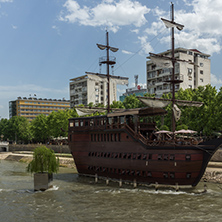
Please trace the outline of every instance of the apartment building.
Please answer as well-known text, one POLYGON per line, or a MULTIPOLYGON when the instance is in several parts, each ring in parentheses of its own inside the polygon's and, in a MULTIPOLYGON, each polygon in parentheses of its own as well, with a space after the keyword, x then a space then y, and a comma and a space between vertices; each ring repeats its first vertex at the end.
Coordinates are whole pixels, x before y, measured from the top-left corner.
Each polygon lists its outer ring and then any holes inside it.
MULTIPOLYGON (((185 89, 189 88, 193 89, 199 86, 203 86, 211 83, 211 63, 209 57, 211 56, 194 49, 177 48, 175 51, 175 58, 180 60, 184 60, 184 62, 180 61, 175 63, 175 79, 184 81, 175 85, 175 91, 178 91, 180 88, 185 89)), ((149 59, 146 63, 147 73, 147 89, 148 93, 155 94, 157 97, 170 92, 172 87, 170 83, 164 82, 170 79, 172 74, 172 68, 162 66, 154 62, 151 57, 146 57, 149 59)), ((171 57, 171 50, 163 52, 157 55, 171 57)))
POLYGON ((31 97, 28 98, 24 97, 18 97, 17 100, 11 101, 9 103, 9 118, 10 118, 14 116, 22 116, 26 118, 30 121, 31 121, 41 114, 48 116, 51 112, 56 111, 68 109, 70 108, 70 101, 68 100, 62 99, 51 99, 31 97))
MULTIPOLYGON (((106 106, 108 102, 107 75, 103 74, 88 72, 85 73, 87 74, 76 78, 70 79, 70 104, 71 108, 81 104, 86 105, 90 103, 97 104, 104 104, 104 106, 106 106)), ((110 103, 117 100, 117 85, 120 84, 128 84, 128 78, 124 77, 110 75, 110 103)))

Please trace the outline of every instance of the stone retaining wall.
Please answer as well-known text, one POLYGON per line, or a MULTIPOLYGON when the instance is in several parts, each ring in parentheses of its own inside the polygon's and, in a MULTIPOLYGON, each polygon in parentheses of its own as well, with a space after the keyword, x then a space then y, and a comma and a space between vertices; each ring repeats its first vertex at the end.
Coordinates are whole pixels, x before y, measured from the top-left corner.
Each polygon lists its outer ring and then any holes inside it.
POLYGON ((43 145, 54 150, 55 153, 71 153, 68 145, 54 145, 38 144, 9 144, 9 152, 18 151, 32 151, 37 147, 43 145))
POLYGON ((212 161, 218 162, 222 162, 222 148, 220 148, 213 156, 211 160, 212 161))

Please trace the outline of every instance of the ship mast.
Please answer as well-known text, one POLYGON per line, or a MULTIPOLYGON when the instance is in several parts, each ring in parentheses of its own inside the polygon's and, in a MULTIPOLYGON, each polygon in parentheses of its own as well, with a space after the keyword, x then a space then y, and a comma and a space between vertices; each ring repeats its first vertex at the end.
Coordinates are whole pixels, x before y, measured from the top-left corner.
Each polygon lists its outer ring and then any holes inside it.
MULTIPOLYGON (((175 127, 176 127, 173 109, 174 109, 175 101, 175 64, 174 47, 175 47, 174 44, 175 39, 174 38, 174 27, 172 27, 171 30, 172 43, 172 47, 171 52, 172 50, 172 67, 173 65, 172 72, 172 130, 173 134, 175 131, 175 127)), ((174 5, 175 4, 171 3, 171 22, 174 23, 174 5)))
POLYGON ((117 52, 118 50, 118 48, 113 47, 109 46, 109 34, 107 30, 106 32, 106 45, 97 44, 98 48, 102 50, 106 49, 106 59, 101 62, 101 63, 105 63, 107 66, 107 88, 108 94, 107 107, 107 111, 109 114, 110 110, 110 78, 109 69, 109 65, 111 65, 115 64, 115 61, 111 60, 110 61, 109 54, 109 50, 111 50, 113 52, 117 52))

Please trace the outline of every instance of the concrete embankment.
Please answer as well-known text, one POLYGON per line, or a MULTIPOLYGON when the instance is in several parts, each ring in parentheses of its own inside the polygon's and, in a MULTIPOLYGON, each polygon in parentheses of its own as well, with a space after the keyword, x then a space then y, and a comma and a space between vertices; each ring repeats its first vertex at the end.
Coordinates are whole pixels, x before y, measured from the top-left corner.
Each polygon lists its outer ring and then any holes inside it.
MULTIPOLYGON (((212 182, 221 183, 222 185, 222 161, 220 162, 213 161, 209 162, 208 166, 202 179, 202 180, 212 182)), ((28 151, 19 151, 15 152, 0 152, 0 160, 18 161, 28 163, 32 160, 32 152, 28 151)), ((66 167, 73 168, 75 174, 76 173, 77 173, 76 167, 73 159, 71 155, 71 154, 61 154, 56 153, 56 154, 59 158, 61 167, 66 167)), ((222 152, 218 152, 220 153, 216 155, 217 159, 220 157, 221 157, 222 152)))
MULTIPOLYGON (((0 160, 16 161, 23 162, 28 164, 32 159, 33 157, 32 152, 24 151, 15 152, 0 152, 0 160)), ((72 154, 56 154, 57 157, 59 157, 60 166, 63 167, 67 167, 72 168, 74 169, 74 173, 77 172, 75 164, 73 159, 71 155, 72 154)))

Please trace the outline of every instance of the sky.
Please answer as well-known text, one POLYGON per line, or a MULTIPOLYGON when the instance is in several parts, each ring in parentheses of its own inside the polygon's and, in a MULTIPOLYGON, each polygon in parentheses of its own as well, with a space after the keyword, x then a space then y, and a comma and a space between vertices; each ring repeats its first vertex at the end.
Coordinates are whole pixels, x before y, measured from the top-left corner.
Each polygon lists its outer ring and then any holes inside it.
MULTIPOLYGON (((100 72, 99 57, 106 55, 104 51, 98 49, 95 43, 106 44, 105 34, 107 29, 109 33, 109 45, 119 48, 118 52, 109 54, 115 56, 117 62, 112 71, 114 75, 129 77, 129 88, 134 86, 134 75, 139 75, 139 84, 144 87, 146 83, 146 58, 150 52, 157 53, 170 49, 170 30, 165 27, 160 18, 170 19, 170 11, 171 1, 164 0, 50 0, 0 0, 0 118, 9 118, 9 101, 16 100, 18 96, 29 97, 35 94, 37 98, 69 99, 69 85, 70 79, 83 75, 87 72, 100 72)), ((175 33, 175 47, 181 47, 198 50, 211 55, 211 84, 218 89, 222 86, 221 68, 222 54, 222 14, 222 0, 174 0, 175 21, 185 26, 183 30, 175 33)), ((118 89, 118 96, 125 90, 123 86, 118 89)), ((101 72, 106 73, 105 67, 101 67, 101 72)))

